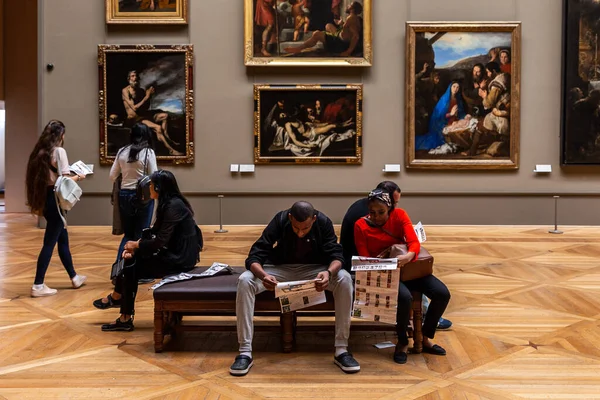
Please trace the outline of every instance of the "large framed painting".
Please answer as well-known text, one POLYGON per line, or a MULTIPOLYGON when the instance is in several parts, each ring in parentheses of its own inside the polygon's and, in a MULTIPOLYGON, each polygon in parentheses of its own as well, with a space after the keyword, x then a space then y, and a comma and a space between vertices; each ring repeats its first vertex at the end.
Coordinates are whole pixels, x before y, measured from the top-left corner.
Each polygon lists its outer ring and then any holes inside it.
POLYGON ((517 169, 519 165, 519 128, 520 49, 521 27, 520 22, 500 23, 464 23, 460 22, 444 23, 408 22, 406 26, 406 96, 405 147, 407 168, 454 169, 517 169))
POLYGON ((371 36, 372 0, 244 0, 244 40, 245 48, 244 63, 248 66, 372 66, 372 40, 371 36))
POLYGON ((561 146, 561 165, 600 165, 600 61, 598 57, 600 44, 599 40, 600 28, 600 2, 593 0, 564 0, 563 53, 563 80, 561 146))
POLYGON ((188 24, 188 0, 105 0, 106 14, 106 23, 111 24, 188 24))
POLYGON ((362 84, 334 85, 264 85, 256 84, 254 88, 254 160, 256 164, 282 163, 295 164, 360 164, 362 160, 362 84))
POLYGON ((113 162, 119 148, 128 144, 132 127, 138 123, 148 126, 152 132, 153 145, 159 163, 190 164, 194 162, 193 121, 193 45, 98 45, 99 88, 100 164, 109 164, 113 162))

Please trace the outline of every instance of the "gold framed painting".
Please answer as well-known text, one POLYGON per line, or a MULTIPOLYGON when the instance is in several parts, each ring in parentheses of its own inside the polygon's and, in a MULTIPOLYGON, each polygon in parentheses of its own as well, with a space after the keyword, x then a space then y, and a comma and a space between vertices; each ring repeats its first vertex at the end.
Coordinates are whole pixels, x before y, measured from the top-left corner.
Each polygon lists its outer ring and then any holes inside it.
POLYGON ((188 0, 105 0, 106 14, 106 24, 188 24, 188 0))
POLYGON ((272 85, 254 84, 254 164, 362 164, 362 84, 332 85, 272 85))
POLYGON ((453 169, 519 169, 521 22, 406 22, 406 94, 405 147, 407 168, 453 169))
POLYGON ((373 0, 244 0, 244 62, 246 66, 372 66, 372 39, 371 32, 373 0))
POLYGON ((194 159, 193 60, 193 45, 141 45, 98 45, 99 97, 100 163, 105 166, 113 163, 119 149, 130 143, 131 128, 138 123, 148 126, 152 133, 152 145, 159 163, 184 164, 192 164, 194 159))

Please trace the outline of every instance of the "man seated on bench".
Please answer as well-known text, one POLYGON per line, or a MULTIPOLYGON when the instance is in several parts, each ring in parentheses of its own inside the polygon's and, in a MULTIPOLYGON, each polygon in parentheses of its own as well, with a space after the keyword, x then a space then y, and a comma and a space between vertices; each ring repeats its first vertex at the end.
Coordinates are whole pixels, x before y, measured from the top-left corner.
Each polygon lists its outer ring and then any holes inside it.
POLYGON ((337 241, 332 222, 327 216, 317 210, 308 202, 298 201, 289 209, 277 213, 251 248, 245 263, 247 270, 239 278, 238 282, 236 302, 237 330, 240 354, 230 368, 230 374, 237 376, 246 375, 253 364, 252 349, 253 329, 253 319, 256 295, 266 290, 274 290, 278 282, 317 279, 316 285, 317 291, 328 290, 332 292, 335 300, 335 348, 334 363, 346 373, 354 373, 360 371, 360 365, 347 350, 350 329, 353 289, 351 275, 342 268, 343 257, 341 246, 337 241))
MULTIPOLYGON (((342 222, 340 236, 340 243, 343 247, 344 263, 343 268, 350 272, 351 267, 351 259, 353 255, 358 255, 356 248, 354 236, 354 227, 357 220, 369 214, 368 205, 368 198, 366 197, 356 201, 350 206, 345 215, 342 222)), ((388 192, 393 201, 395 207, 397 206, 401 195, 401 190, 397 184, 391 181, 382 181, 377 185, 376 189, 382 189, 388 192)), ((447 330, 451 328, 452 322, 442 317, 438 320, 437 330, 447 330)), ((429 306, 429 299, 423 294, 423 317, 426 314, 429 306)))

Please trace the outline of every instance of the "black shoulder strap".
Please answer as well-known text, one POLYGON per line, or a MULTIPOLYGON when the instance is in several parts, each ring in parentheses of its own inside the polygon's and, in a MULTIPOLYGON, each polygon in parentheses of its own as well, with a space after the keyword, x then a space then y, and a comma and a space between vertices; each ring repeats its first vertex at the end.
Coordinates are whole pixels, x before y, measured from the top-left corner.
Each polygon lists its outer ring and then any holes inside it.
POLYGON ((362 217, 370 227, 374 227, 379 229, 383 231, 385 233, 393 238, 398 240, 405 241, 405 239, 403 238, 398 237, 382 227, 375 224, 368 218, 366 217, 362 217))
POLYGON ((148 175, 147 171, 148 167, 148 158, 149 148, 146 148, 146 155, 144 165, 144 175, 146 176, 148 175))

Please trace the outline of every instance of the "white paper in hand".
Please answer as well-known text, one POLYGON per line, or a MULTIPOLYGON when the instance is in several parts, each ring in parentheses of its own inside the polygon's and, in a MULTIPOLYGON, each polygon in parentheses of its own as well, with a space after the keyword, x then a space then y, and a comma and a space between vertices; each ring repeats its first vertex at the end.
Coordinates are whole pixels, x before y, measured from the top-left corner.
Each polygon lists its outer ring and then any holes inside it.
POLYGON ((420 243, 422 243, 426 241, 426 234, 423 226, 421 222, 419 221, 414 227, 414 229, 420 243))
POLYGON ((90 174, 93 174, 93 167, 91 168, 86 164, 83 161, 79 160, 70 166, 70 171, 74 172, 73 173, 86 176, 90 174))

